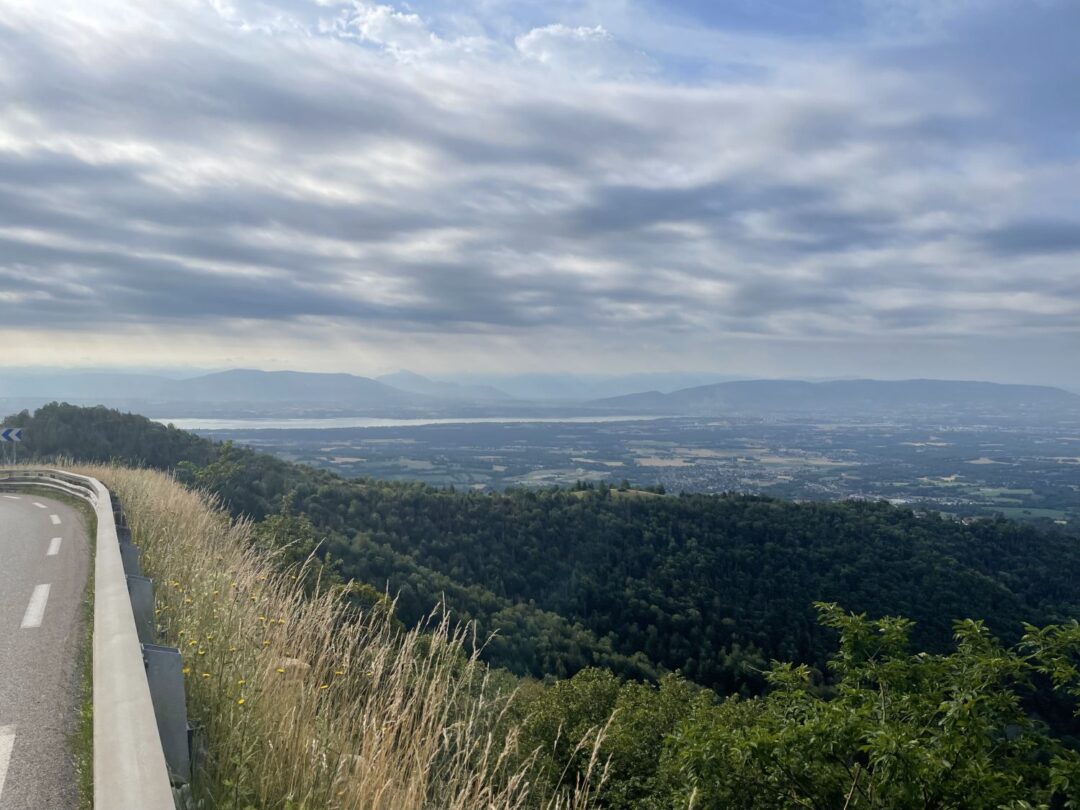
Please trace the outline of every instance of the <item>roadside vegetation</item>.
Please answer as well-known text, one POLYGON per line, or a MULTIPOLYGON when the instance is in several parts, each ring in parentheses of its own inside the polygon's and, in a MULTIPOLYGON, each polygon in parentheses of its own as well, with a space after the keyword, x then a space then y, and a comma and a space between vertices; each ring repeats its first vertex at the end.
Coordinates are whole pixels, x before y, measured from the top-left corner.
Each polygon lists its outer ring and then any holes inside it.
MULTIPOLYGON (((322 808, 583 808, 602 771, 594 755, 592 772, 586 767, 580 783, 537 796, 531 756, 521 757, 517 744, 518 730, 507 720, 512 694, 479 660, 467 627, 455 626, 445 614, 434 614, 422 629, 405 630, 383 606, 360 611, 351 606, 344 588, 309 581, 303 564, 281 568, 272 555, 255 544, 251 522, 231 520, 204 495, 186 490, 164 473, 115 467, 82 468, 80 472, 98 477, 120 497, 148 573, 155 578, 159 625, 167 642, 183 649, 190 717, 203 727, 208 746, 194 792, 204 807, 234 810, 251 807, 296 810, 322 808)), ((584 739, 591 756, 595 729, 584 739)))
POLYGON ((871 620, 822 602, 817 607, 821 625, 840 639, 825 676, 804 665, 774 663, 762 674, 769 686, 763 697, 721 697, 672 673, 655 684, 622 681, 609 671, 592 667, 554 684, 517 680, 478 661, 476 639, 441 612, 414 630, 402 626, 384 600, 357 611, 350 587, 321 582, 330 571, 314 557, 286 566, 291 528, 305 535, 304 519, 280 514, 261 524, 233 520, 207 496, 184 488, 163 472, 97 467, 81 470, 101 479, 120 496, 148 571, 158 578, 159 627, 184 653, 190 714, 203 725, 208 746, 196 793, 206 808, 460 808, 710 808, 1044 808, 1077 806, 1080 801, 1080 758, 1069 735, 1047 721, 1072 718, 1080 688, 1080 627, 1074 621, 1041 629, 1030 626, 1017 646, 1003 646, 979 621, 957 621, 953 650, 937 655, 910 652, 911 621, 895 618, 871 620))
MULTIPOLYGON (((78 786, 81 810, 93 810, 93 647, 94 615, 94 567, 92 562, 88 570, 88 579, 83 603, 84 629, 79 651, 79 716, 70 742, 78 786)), ((87 536, 92 549, 96 548, 96 515, 82 503, 82 512, 88 516, 87 536)))

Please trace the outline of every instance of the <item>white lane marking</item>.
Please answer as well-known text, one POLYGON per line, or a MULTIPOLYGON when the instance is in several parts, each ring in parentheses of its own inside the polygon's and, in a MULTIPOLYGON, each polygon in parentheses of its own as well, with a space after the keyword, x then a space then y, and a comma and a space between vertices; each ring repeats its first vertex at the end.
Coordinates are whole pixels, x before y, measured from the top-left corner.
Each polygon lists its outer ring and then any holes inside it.
POLYGON ((33 505, 38 508, 42 509, 46 509, 48 507, 44 504, 39 502, 33 502, 33 505))
POLYGON ((4 495, 3 497, 7 499, 14 500, 21 500, 21 496, 9 495, 4 495))
POLYGON ((62 537, 55 537, 51 539, 49 547, 48 546, 47 556, 56 556, 60 549, 62 541, 62 537))
POLYGON ((50 591, 50 584, 42 584, 36 586, 32 594, 20 627, 24 629, 40 627, 42 622, 50 591))
POLYGON ((0 798, 2 798, 3 790, 6 778, 9 763, 15 739, 16 726, 2 726, 0 729, 0 798))
POLYGON ((50 519, 53 525, 61 525, 61 520, 59 516, 55 514, 51 514, 50 519))

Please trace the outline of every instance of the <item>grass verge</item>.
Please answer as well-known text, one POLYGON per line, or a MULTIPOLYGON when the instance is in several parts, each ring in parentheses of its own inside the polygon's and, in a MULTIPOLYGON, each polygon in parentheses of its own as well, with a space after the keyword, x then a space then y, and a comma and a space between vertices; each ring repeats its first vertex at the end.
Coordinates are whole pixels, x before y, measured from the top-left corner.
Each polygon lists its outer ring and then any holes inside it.
MULTIPOLYGON (((79 654, 79 714, 76 727, 69 742, 72 752, 79 792, 81 810, 93 810, 93 639, 94 617, 94 568, 91 562, 84 602, 84 633, 79 654)), ((92 553, 96 531, 89 534, 92 553)))

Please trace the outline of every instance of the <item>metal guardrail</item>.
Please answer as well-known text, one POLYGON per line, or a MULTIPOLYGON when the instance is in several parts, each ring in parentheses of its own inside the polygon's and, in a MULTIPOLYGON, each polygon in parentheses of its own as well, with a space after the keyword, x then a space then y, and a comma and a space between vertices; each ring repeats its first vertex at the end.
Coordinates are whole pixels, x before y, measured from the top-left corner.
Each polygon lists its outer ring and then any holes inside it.
POLYGON ((97 524, 94 575, 93 675, 94 807, 98 810, 174 810, 175 804, 163 741, 148 678, 151 654, 140 644, 116 518, 119 510, 107 488, 96 479, 51 469, 20 469, 0 472, 0 487, 35 486, 60 491, 88 502, 95 509, 97 524))

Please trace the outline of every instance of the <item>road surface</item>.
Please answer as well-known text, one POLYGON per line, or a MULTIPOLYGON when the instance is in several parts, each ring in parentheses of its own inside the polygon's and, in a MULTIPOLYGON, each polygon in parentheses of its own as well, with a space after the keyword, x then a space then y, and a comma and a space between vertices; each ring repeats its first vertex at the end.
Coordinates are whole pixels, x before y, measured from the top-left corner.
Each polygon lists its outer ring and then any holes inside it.
POLYGON ((84 599, 91 554, 82 517, 73 507, 39 495, 0 492, 0 810, 78 810, 79 795, 69 739, 77 726, 80 701, 80 669, 85 620, 84 599))

